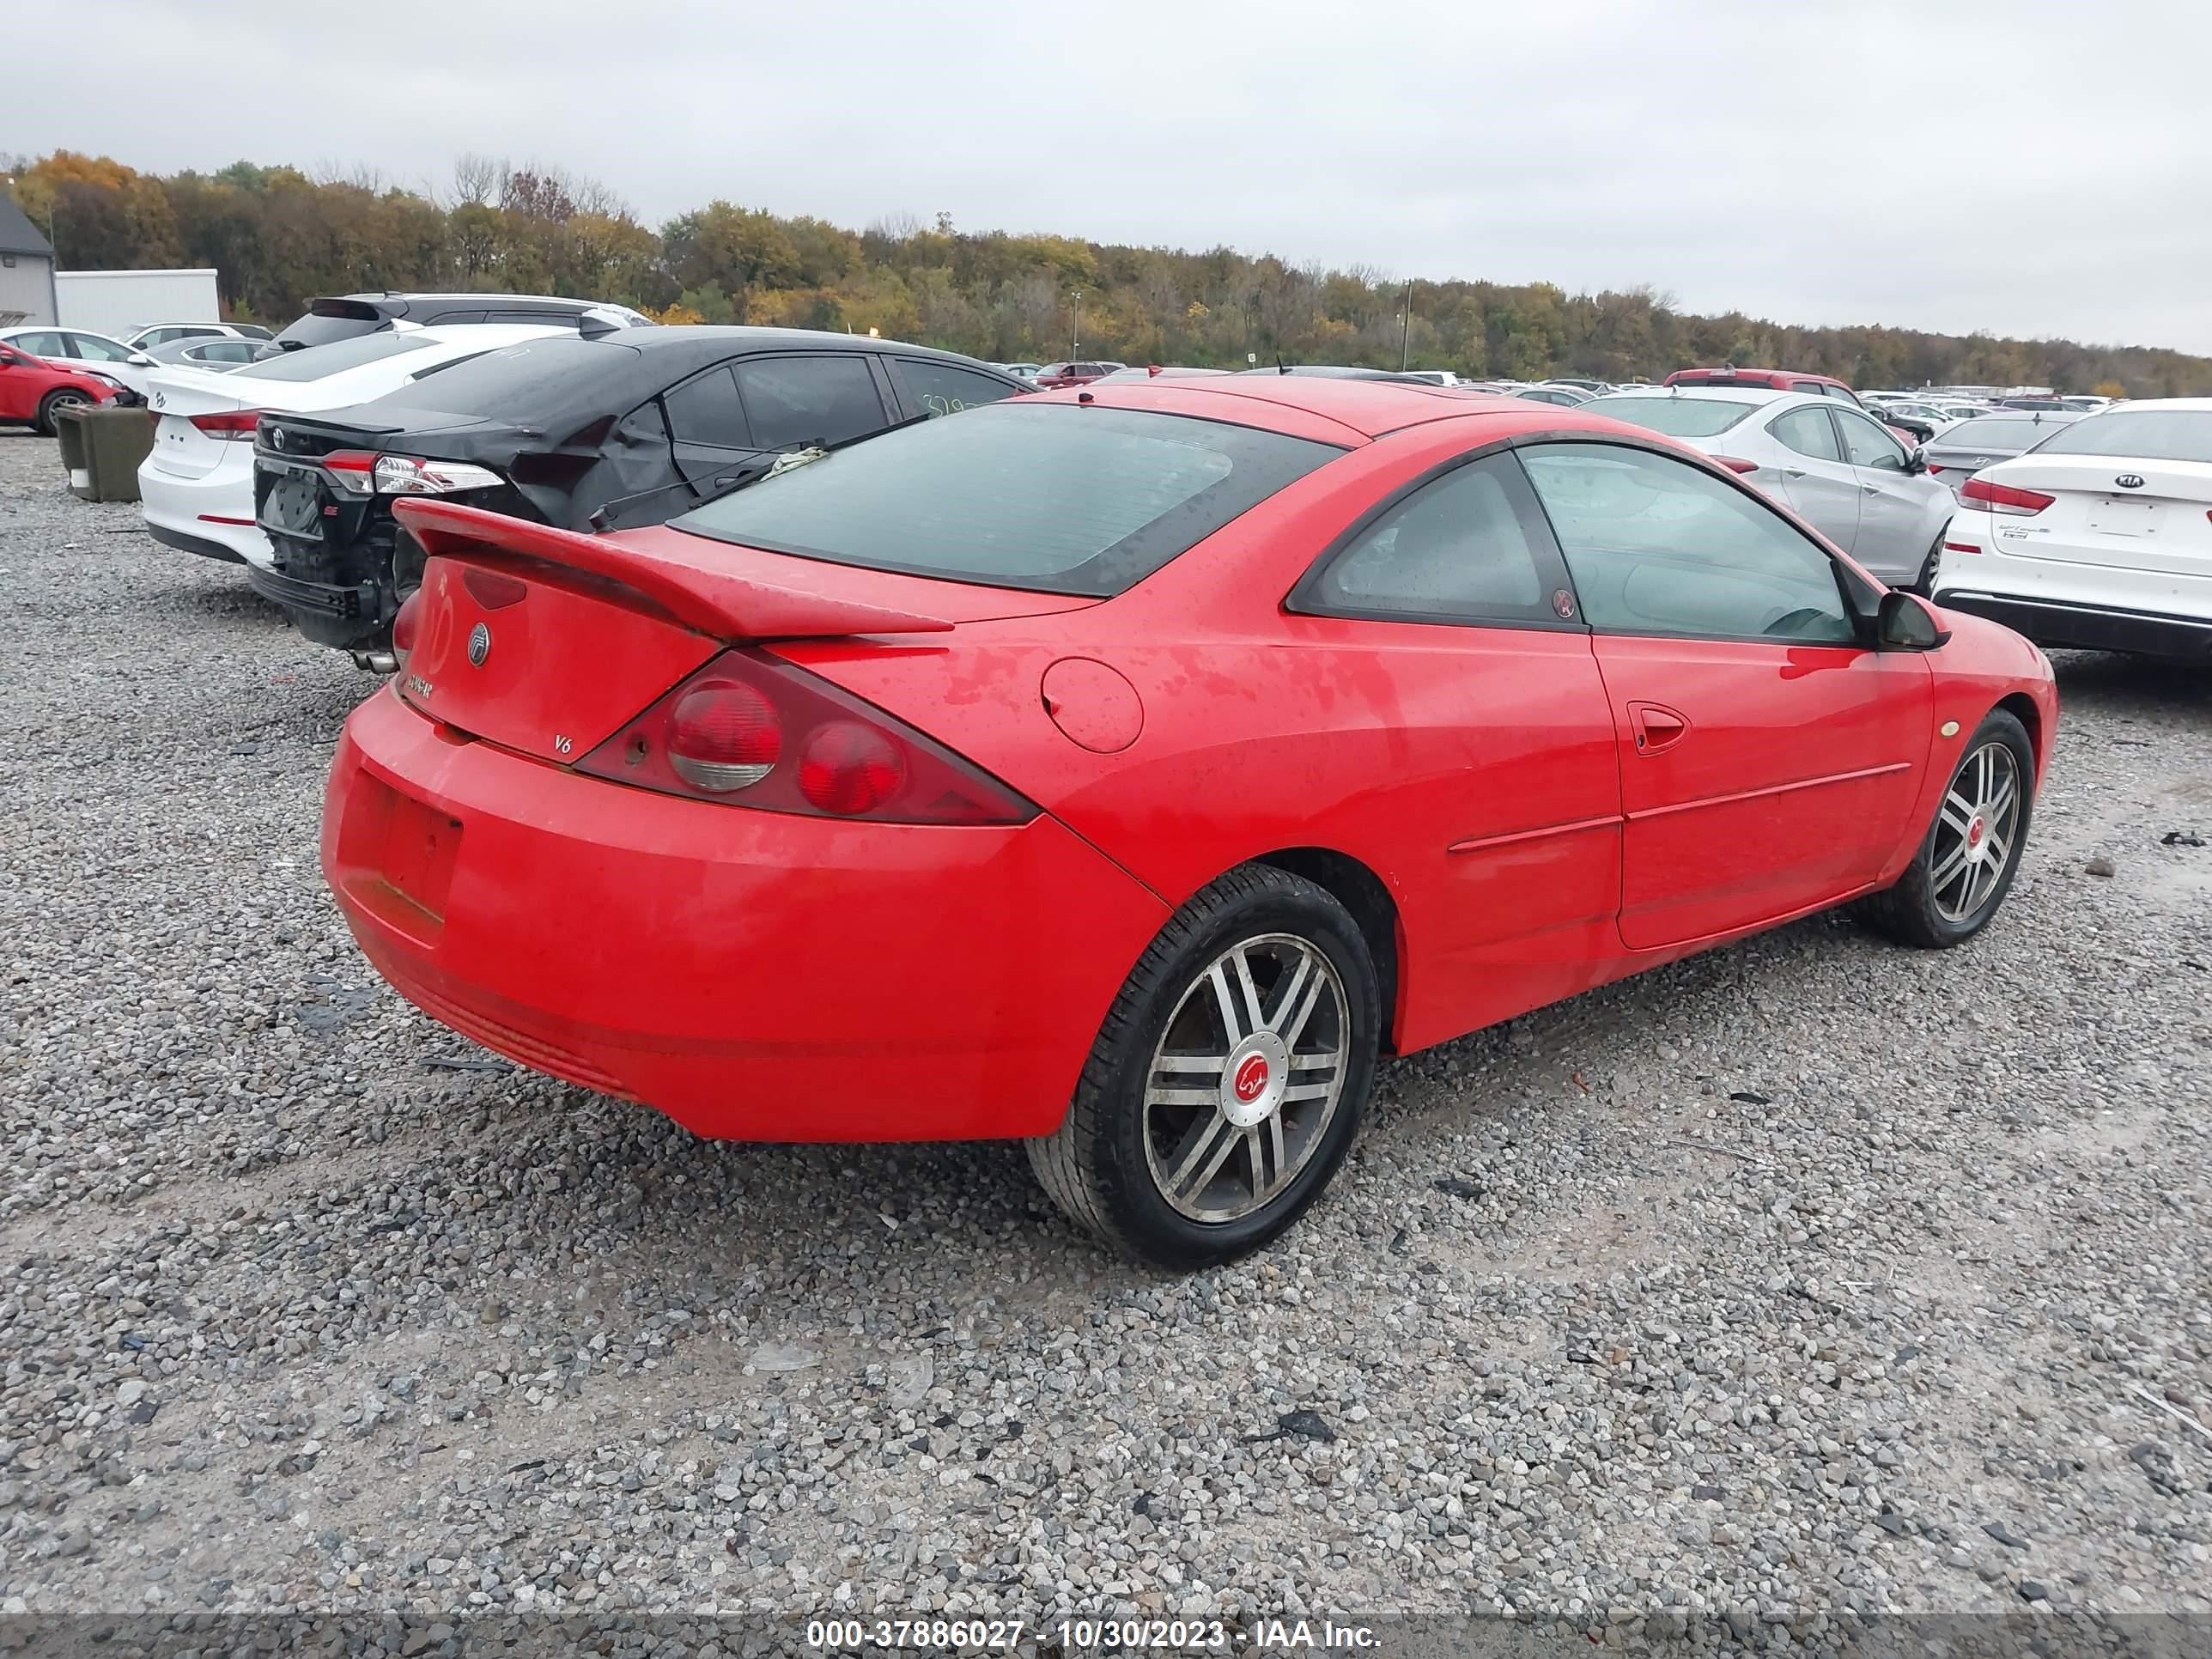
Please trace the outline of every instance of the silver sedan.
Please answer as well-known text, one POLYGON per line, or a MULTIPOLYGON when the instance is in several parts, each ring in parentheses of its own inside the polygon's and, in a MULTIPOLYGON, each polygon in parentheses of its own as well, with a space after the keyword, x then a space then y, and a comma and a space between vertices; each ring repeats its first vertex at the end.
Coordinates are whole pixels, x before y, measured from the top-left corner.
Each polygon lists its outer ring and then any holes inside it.
POLYGON ((1907 449, 1881 423, 1853 405, 1826 397, 1752 388, 1676 389, 1601 396, 1581 408, 1683 440, 1719 459, 1792 509, 1875 576, 1895 586, 1924 583, 1940 550, 1942 531, 1957 503, 1947 484, 1929 476, 1919 451, 1907 449))

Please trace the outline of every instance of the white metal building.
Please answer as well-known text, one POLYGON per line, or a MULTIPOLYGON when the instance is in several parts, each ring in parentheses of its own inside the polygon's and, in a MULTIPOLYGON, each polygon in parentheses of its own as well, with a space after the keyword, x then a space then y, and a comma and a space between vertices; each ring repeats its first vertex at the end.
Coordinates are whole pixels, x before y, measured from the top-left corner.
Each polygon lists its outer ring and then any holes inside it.
POLYGON ((215 268, 145 270, 61 271, 54 278, 59 324, 123 338, 143 326, 165 322, 213 322, 221 316, 215 268))

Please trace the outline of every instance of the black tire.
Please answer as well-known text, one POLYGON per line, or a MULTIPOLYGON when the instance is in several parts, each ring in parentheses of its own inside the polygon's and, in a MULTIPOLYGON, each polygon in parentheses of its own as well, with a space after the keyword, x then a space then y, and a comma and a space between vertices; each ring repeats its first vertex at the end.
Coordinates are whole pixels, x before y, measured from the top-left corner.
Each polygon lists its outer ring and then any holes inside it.
POLYGON ((1943 532, 1939 532, 1931 544, 1916 578, 1908 590, 1923 597, 1932 597, 1932 586, 1942 550, 1943 532))
POLYGON ((1913 861, 1893 886, 1866 901, 1862 912, 1871 923, 1902 944, 1925 949, 1947 949, 1975 936, 1996 915, 2014 878, 2025 846, 2033 805, 2035 769, 2033 746, 2022 722, 2008 712, 1996 709, 1985 718, 1967 742, 1913 861), (1991 747, 2009 757, 2017 808, 2008 817, 1995 813, 1976 835, 2005 836, 2002 864, 1980 893, 1955 887, 1959 876, 1949 874, 1950 859, 1966 832, 1951 819, 1954 798, 1991 747))
POLYGON ((1068 1216, 1126 1255, 1160 1267, 1186 1271, 1227 1261, 1269 1243, 1293 1223, 1334 1176, 1355 1137, 1372 1084, 1380 1033, 1379 974, 1357 921, 1334 896, 1312 882, 1266 866, 1245 866, 1218 878, 1181 908, 1145 951, 1109 1010, 1060 1128, 1026 1143, 1033 1169, 1048 1195, 1068 1216), (1172 1062, 1196 1024, 1226 1027, 1233 1003, 1259 1009, 1241 1044, 1230 1036, 1221 1060, 1191 1088, 1161 1088, 1158 1078, 1193 1070, 1172 1062), (1255 1208, 1219 1219, 1199 1218, 1217 1190, 1235 1188, 1240 1166, 1255 1208), (1230 1143, 1174 1200, 1162 1190, 1162 1165, 1183 1158, 1167 1182, 1212 1153, 1230 1143), (1336 1088, 1326 1103, 1287 1098, 1320 1085, 1293 1085, 1300 1073, 1326 1073, 1336 1088), (1275 1105, 1243 1092, 1256 1059, 1260 1085, 1280 1096, 1275 1105), (1229 1115, 1238 1101, 1269 1115, 1249 1127, 1229 1115), (1154 1095, 1206 1096, 1214 1104, 1153 1103, 1154 1095), (1259 1187, 1287 1171, 1281 1187, 1262 1199, 1259 1187), (1248 966, 1235 990, 1227 974, 1240 960, 1248 966), (1226 963, 1217 1003, 1212 968, 1226 963), (1304 995, 1314 1004, 1303 1018, 1293 1006, 1304 995), (1178 1045, 1163 1057, 1171 1030, 1178 1045))
POLYGON ((36 411, 34 430, 45 435, 57 435, 56 412, 63 408, 90 406, 93 400, 84 393, 64 386, 50 392, 40 400, 36 411))

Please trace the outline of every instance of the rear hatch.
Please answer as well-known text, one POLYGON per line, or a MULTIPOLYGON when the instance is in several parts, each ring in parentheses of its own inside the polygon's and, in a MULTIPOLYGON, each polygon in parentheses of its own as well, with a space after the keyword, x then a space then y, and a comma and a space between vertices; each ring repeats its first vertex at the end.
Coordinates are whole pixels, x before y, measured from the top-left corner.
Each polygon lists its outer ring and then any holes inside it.
POLYGON ((2007 538, 2007 555, 2121 569, 2201 577, 2212 576, 2212 462, 2142 460, 2039 451, 2018 457, 1988 474, 1990 482, 2051 495, 2051 504, 2031 517, 2000 522, 2008 531, 2017 525, 2027 533, 2007 538))

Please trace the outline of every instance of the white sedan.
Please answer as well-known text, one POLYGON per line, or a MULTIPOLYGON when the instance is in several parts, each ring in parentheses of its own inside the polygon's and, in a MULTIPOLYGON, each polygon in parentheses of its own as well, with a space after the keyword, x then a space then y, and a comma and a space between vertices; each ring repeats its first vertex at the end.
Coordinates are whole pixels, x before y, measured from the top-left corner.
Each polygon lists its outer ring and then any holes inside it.
POLYGON ((1753 387, 1680 386, 1603 396, 1581 404, 1582 411, 1615 418, 1686 441, 1711 455, 1785 504, 1879 579, 1896 587, 1921 585, 1934 567, 1942 532, 1954 504, 1952 491, 1929 474, 1919 450, 1907 450, 1876 418, 1834 398, 1753 387))
POLYGON ((2121 651, 2212 665, 2212 398, 2140 400, 2062 424, 2029 452, 1984 468, 1965 483, 1945 538, 1933 595, 1941 605, 2000 621, 2042 645, 2121 651))
POLYGON ((157 419, 154 446, 138 474, 143 517, 151 537, 166 545, 212 558, 270 567, 274 553, 255 520, 253 453, 258 419, 264 411, 308 412, 341 409, 378 398, 459 361, 527 340, 574 332, 573 326, 481 325, 394 327, 258 362, 230 374, 185 368, 159 370, 151 376, 148 403, 157 419))

